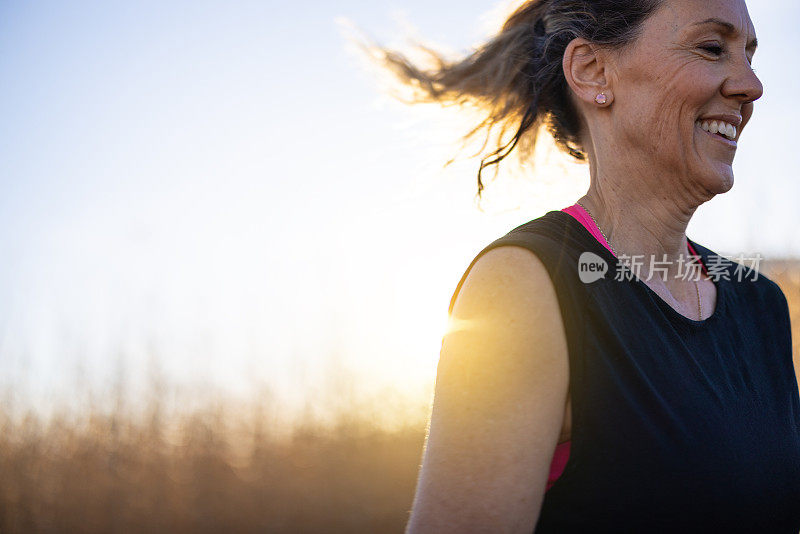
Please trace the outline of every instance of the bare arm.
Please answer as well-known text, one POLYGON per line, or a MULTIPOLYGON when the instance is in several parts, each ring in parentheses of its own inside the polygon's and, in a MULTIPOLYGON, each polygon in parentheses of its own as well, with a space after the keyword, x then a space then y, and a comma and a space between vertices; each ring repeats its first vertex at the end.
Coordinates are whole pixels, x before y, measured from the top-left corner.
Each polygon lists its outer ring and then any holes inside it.
POLYGON ((532 252, 520 247, 506 246, 487 251, 473 266, 456 300, 451 319, 451 329, 444 338, 438 367, 432 416, 411 516, 407 528, 407 534, 459 532, 530 533, 534 529, 543 498, 550 465, 562 425, 568 388, 568 364, 566 339, 555 290, 543 264, 532 252))

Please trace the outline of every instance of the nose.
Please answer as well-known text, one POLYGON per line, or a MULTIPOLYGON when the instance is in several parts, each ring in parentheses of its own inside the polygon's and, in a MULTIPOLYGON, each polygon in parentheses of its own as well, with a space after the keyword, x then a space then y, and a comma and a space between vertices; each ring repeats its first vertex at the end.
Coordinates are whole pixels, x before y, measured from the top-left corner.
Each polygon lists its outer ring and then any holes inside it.
POLYGON ((763 85, 750 64, 746 57, 742 57, 733 68, 733 70, 723 86, 723 94, 728 98, 736 99, 742 104, 752 103, 763 95, 763 85))

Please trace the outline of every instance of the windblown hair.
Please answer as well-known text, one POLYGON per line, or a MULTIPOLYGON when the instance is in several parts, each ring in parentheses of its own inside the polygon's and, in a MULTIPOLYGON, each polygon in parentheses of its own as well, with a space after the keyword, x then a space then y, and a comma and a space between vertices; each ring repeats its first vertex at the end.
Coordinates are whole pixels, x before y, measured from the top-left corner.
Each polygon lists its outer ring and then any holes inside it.
POLYGON ((600 47, 620 49, 640 36, 642 24, 661 4, 662 0, 527 0, 514 11, 496 35, 466 56, 456 61, 448 61, 439 53, 423 46, 418 46, 435 60, 435 69, 426 70, 416 65, 401 53, 375 46, 380 63, 391 70, 403 84, 415 90, 412 102, 434 102, 446 105, 476 105, 485 118, 463 137, 465 141, 484 130, 486 137, 481 152, 485 151, 495 128, 499 128, 494 149, 482 158, 478 174, 478 198, 483 190, 482 172, 487 166, 500 164, 519 144, 518 156, 522 158, 532 156, 540 126, 545 125, 558 147, 580 161, 586 161, 586 153, 580 142, 581 119, 569 96, 569 88, 563 73, 562 60, 566 47, 575 38, 582 37, 600 47), (510 131, 516 131, 510 140, 504 141, 510 131))

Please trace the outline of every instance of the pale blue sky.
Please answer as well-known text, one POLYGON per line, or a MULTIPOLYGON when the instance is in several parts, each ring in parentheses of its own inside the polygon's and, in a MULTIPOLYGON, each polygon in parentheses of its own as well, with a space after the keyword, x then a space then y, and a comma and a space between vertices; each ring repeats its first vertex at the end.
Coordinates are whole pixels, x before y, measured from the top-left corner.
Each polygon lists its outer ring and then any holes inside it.
MULTIPOLYGON (((330 354, 336 353, 373 388, 391 386, 407 392, 426 391, 432 380, 447 300, 474 252, 505 231, 550 209, 558 209, 581 194, 579 181, 552 195, 542 186, 520 186, 532 196, 518 210, 481 213, 472 206, 476 162, 463 162, 444 172, 440 165, 452 155, 446 145, 460 134, 442 114, 414 112, 379 95, 375 81, 347 50, 336 18, 344 17, 386 43, 402 43, 404 20, 424 37, 457 51, 467 49, 485 35, 486 14, 494 2, 462 1, 349 2, 3 2, 0 7, 0 249, 0 367, 4 381, 20 392, 70 391, 77 367, 101 383, 119 359, 133 377, 154 357, 174 381, 202 381, 241 392, 254 382, 271 384, 284 396, 303 384, 324 383, 330 354)), ((795 1, 750 2, 761 46, 755 63, 766 89, 737 154, 735 189, 698 210, 688 235, 720 252, 757 251, 767 254, 799 254, 800 186, 791 127, 800 122, 795 90, 800 79, 793 59, 800 9, 795 1)))

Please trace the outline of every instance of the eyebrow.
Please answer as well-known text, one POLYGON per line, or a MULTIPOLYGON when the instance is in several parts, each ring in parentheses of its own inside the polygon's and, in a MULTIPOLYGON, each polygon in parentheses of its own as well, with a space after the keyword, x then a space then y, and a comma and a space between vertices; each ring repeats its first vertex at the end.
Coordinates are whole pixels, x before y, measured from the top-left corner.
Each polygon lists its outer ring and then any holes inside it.
MULTIPOLYGON (((736 27, 731 23, 722 19, 712 17, 696 23, 692 25, 695 26, 706 24, 713 24, 719 26, 723 28, 724 33, 729 34, 734 34, 738 33, 736 27)), ((746 48, 755 50, 758 45, 758 41, 755 37, 749 41, 746 48)))

